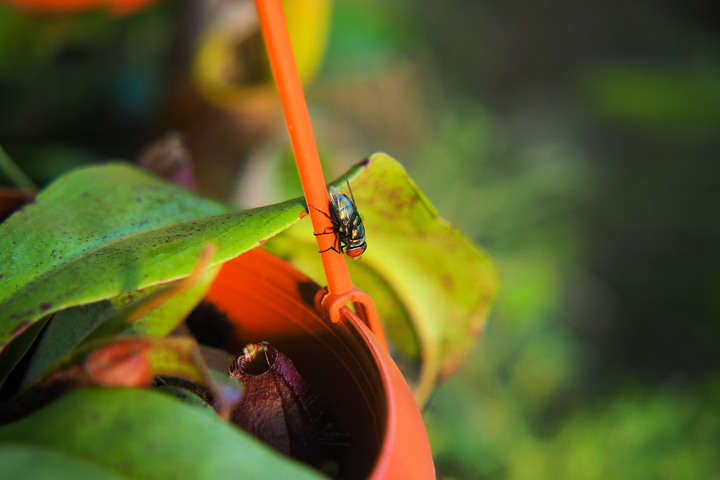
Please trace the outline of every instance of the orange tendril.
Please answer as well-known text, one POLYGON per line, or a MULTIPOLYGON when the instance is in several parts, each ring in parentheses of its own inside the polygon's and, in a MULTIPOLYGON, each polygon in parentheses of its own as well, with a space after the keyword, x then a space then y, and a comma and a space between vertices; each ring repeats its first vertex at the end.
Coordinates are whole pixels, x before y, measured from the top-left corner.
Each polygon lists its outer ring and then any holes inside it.
MULTIPOLYGON (((266 48, 280 98, 294 154, 307 204, 326 211, 329 206, 329 199, 303 90, 293 53, 280 0, 255 0, 266 48)), ((374 302, 370 296, 353 285, 345 262, 344 253, 333 251, 334 235, 321 235, 334 229, 330 219, 314 208, 308 208, 316 237, 328 284, 326 292, 316 300, 316 304, 325 317, 336 323, 343 319, 342 308, 352 301, 358 315, 363 319, 383 345, 387 346, 374 302)))

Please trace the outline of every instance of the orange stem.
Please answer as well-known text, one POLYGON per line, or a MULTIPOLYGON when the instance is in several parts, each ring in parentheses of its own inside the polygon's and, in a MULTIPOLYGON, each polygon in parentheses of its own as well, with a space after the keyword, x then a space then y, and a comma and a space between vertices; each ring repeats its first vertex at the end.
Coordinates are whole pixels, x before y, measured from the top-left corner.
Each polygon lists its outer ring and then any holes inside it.
MULTIPOLYGON (((318 154, 309 114, 301 82, 296 65, 280 0, 255 0, 266 48, 283 109, 291 143, 307 203, 329 214, 329 199, 327 189, 318 154)), ((325 315, 333 322, 339 322, 342 318, 340 308, 350 302, 354 302, 357 310, 381 342, 386 344, 374 303, 368 294, 356 288, 351 281, 343 253, 339 253, 330 248, 335 242, 334 235, 316 235, 316 237, 328 284, 328 293, 318 303, 325 315)), ((330 219, 314 208, 308 207, 315 234, 332 232, 333 226, 330 219)))
MULTIPOLYGON (((317 150, 309 114, 302 86, 296 66, 280 0, 255 0, 270 62, 283 108, 291 142, 307 203, 329 214, 328 208, 329 204, 328 193, 317 150)), ((329 292, 336 293, 350 290, 353 286, 343 255, 331 249, 321 255, 327 278, 329 292)), ((308 208, 315 233, 331 232, 333 227, 329 218, 313 208, 308 208)), ((325 250, 334 244, 334 235, 317 235, 319 250, 325 250)))

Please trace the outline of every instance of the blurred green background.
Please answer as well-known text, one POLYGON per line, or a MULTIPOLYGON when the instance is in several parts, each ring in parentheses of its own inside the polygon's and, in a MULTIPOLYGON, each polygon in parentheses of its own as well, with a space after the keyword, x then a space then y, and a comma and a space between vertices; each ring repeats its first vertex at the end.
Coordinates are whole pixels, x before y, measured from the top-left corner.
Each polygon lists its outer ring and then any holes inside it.
MULTIPOLYGON (((463 369, 440 388, 424 413, 440 479, 720 479, 720 328, 718 324, 720 277, 720 5, 707 1, 495 2, 484 0, 413 1, 338 0, 333 4, 324 63, 307 91, 321 154, 332 177, 373 151, 385 151, 399 159, 442 214, 490 253, 500 271, 501 291, 484 335, 463 369)), ((111 158, 132 159, 169 129, 181 129, 194 156, 201 191, 248 204, 279 200, 288 194, 278 183, 295 184, 294 172, 282 173, 289 157, 286 136, 277 105, 250 87, 267 86, 267 66, 252 53, 256 32, 234 46, 237 65, 218 64, 219 75, 230 75, 242 100, 207 96, 196 86, 196 58, 222 15, 205 3, 190 0, 158 3, 137 14, 115 19, 97 11, 74 15, 26 14, 0 6, 0 144, 38 186, 75 165, 111 158)), ((327 26, 321 18, 302 19, 319 32, 327 26)))

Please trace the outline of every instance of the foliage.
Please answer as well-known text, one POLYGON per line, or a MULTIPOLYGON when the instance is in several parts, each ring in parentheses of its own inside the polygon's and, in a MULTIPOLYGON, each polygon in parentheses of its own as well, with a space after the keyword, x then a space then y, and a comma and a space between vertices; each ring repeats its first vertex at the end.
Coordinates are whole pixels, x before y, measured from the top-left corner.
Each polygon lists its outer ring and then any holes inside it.
MULTIPOLYGON (((375 154, 369 158, 363 174, 354 178, 360 168, 349 171, 345 178, 352 180, 352 193, 362 213, 363 223, 372 234, 371 243, 360 261, 348 265, 358 286, 373 295, 396 351, 396 355, 410 378, 414 369, 419 370, 414 387, 419 404, 423 404, 440 381, 453 373, 463 361, 483 330, 488 312, 497 288, 496 273, 489 259, 461 233, 445 222, 400 165, 385 154, 375 154)), ((306 225, 299 225, 285 236, 268 243, 269 248, 321 281, 322 273, 314 257, 316 246, 306 225)), ((342 187, 344 182, 338 181, 335 186, 342 187)))
POLYGON ((1 462, 4 472, 17 472, 19 478, 32 478, 52 471, 52 478, 68 478, 79 473, 96 475, 101 479, 130 478, 154 478, 161 479, 184 478, 208 479, 225 478, 240 475, 244 478, 267 478, 267 474, 313 479, 320 476, 260 444, 248 434, 227 424, 216 417, 161 393, 135 389, 82 389, 66 395, 45 409, 17 422, 0 427, 1 462))
MULTIPOLYGON (((302 198, 239 212, 185 190, 130 165, 117 163, 75 170, 52 183, 28 205, 0 224, 3 269, 0 273, 0 329, 3 351, 1 369, 3 382, 12 374, 21 379, 18 394, 8 387, 5 392, 12 406, 33 394, 33 388, 59 378, 75 378, 79 382, 136 386, 157 375, 174 375, 220 388, 202 363, 192 341, 178 337, 158 338, 170 334, 204 296, 217 271, 217 266, 264 242, 307 214, 302 198), (39 341, 33 342, 46 323, 50 322, 39 341), (71 372, 80 364, 83 373, 71 372)), ((367 200, 369 220, 378 232, 378 252, 387 251, 375 273, 377 281, 400 290, 394 310, 407 311, 413 337, 422 339, 423 396, 427 396, 443 372, 460 361, 483 322, 494 292, 494 272, 486 257, 464 237, 442 221, 397 162, 385 155, 375 155, 338 181, 337 186, 354 178, 360 200, 367 200), (435 303, 423 304, 430 291, 435 291, 435 303), (393 198, 393 203, 370 201, 379 198, 393 198), (448 344, 464 345, 462 349, 448 348, 448 344), (473 295, 482 284, 481 296, 473 295), (477 274, 470 282, 463 277, 477 274)), ((82 460, 106 433, 81 426, 63 430, 72 441, 87 441, 76 450, 64 451, 56 440, 35 435, 36 422, 63 421, 78 414, 65 412, 75 404, 57 403, 5 428, 8 454, 29 455, 27 451, 15 452, 12 442, 52 448, 47 461, 61 463, 66 453, 69 466, 83 470, 82 460)), ((110 400, 107 406, 101 400, 96 408, 108 409, 107 422, 134 422, 110 400)), ((128 466, 139 469, 145 460, 121 446, 112 455, 129 456, 128 466)), ((72 397, 82 410, 85 401, 80 393, 72 397)), ((22 464, 5 458, 8 468, 22 468, 22 464)), ((316 244, 308 248, 317 262, 316 244)), ((122 438, 134 439, 134 428, 122 438)), ((140 410, 137 418, 153 413, 140 410)), ((253 464, 243 471, 253 475, 253 464)), ((120 467, 110 460, 110 470, 120 467)), ((313 244, 311 231, 304 234, 313 244)), ((86 402, 98 400, 92 394, 86 402)))
MULTIPOLYGON (((426 0, 406 9, 397 32, 416 31, 415 50, 407 55, 407 45, 388 43, 383 47, 415 65, 419 73, 404 83, 407 91, 420 84, 423 114, 408 115, 404 97, 387 102, 363 123, 352 113, 341 116, 364 128, 367 143, 408 149, 408 171, 442 214, 489 251, 498 270, 502 287, 482 340, 461 371, 438 390, 425 414, 440 478, 526 478, 714 478, 720 466, 709 450, 720 433, 712 404, 717 401, 718 367, 717 289, 718 197, 708 178, 717 178, 717 60, 720 47, 699 3, 685 4, 680 22, 677 11, 649 1, 634 5, 645 13, 636 17, 620 5, 609 4, 580 13, 572 2, 561 2, 553 8, 456 0, 439 5, 426 0), (411 141, 397 146, 398 124, 418 127, 411 141)), ((378 98, 400 75, 397 60, 368 82, 378 98)), ((366 7, 391 22, 385 8, 366 7)), ((350 81, 346 91, 361 91, 350 81)))
MULTIPOLYGON (((457 376, 449 380, 433 397, 426 415, 440 478, 712 478, 720 467, 710 449, 717 443, 718 340, 718 205, 717 69, 720 47, 711 20, 715 13, 708 3, 609 2, 578 9, 576 2, 499 4, 469 0, 398 2, 344 0, 335 2, 326 65, 308 96, 325 166, 336 175, 370 151, 385 150, 399 158, 440 213, 490 252, 500 273, 503 287, 480 345, 457 376)), ((164 55, 177 3, 168 3, 133 18, 110 23, 94 15, 73 20, 35 22, 5 10, 0 13, 2 114, 0 125, 8 151, 37 184, 44 184, 73 162, 136 154, 167 98, 159 93, 170 57, 164 55), (107 52, 113 52, 112 68, 98 68, 107 52), (127 44, 120 41, 127 30, 136 32, 127 44), (96 60, 93 64, 81 62, 81 53, 96 60)), ((266 120, 234 118, 233 136, 242 124, 256 135, 247 150, 231 151, 236 162, 222 167, 224 177, 235 178, 241 157, 243 178, 255 186, 265 178, 270 161, 291 158, 282 126, 259 134, 252 128, 266 120)), ((187 132, 196 152, 204 143, 224 147, 226 113, 211 118, 194 109, 189 121, 171 124, 187 132)), ((263 202, 248 195, 242 199, 258 205, 293 197, 262 184, 263 202)), ((352 276, 362 283, 361 261, 352 276)), ((368 230, 369 256, 376 244, 368 230)), ((280 175, 284 180, 295 175, 291 168, 280 175)), ((200 170, 209 157, 198 154, 200 170)), ((391 288, 381 294, 394 301, 391 288)))
POLYGON ((16 334, 44 316, 66 308, 98 301, 188 276, 198 262, 204 246, 211 242, 218 247, 209 266, 217 265, 257 245, 299 219, 305 212, 302 200, 246 212, 232 212, 217 203, 204 200, 129 166, 111 166, 85 169, 60 179, 38 197, 35 203, 16 213, 0 226, 0 241, 4 245, 1 262, 3 287, 0 297, 3 306, 0 331, 3 347, 16 334))

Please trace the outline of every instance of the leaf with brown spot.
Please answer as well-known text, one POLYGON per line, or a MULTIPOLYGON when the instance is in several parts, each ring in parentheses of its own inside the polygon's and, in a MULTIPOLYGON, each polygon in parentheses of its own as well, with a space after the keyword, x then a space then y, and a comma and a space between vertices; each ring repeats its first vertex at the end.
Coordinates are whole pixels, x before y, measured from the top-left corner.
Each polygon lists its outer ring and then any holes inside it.
MULTIPOLYGON (((498 281, 494 266, 486 254, 469 239, 443 219, 397 161, 385 154, 378 153, 351 169, 346 175, 351 183, 358 210, 366 230, 367 250, 359 261, 348 261, 354 284, 371 294, 377 306, 386 334, 394 349, 394 356, 406 375, 420 404, 426 402, 434 387, 463 361, 483 330, 489 309, 496 294, 498 281)), ((269 250, 291 261, 300 269, 322 283, 322 273, 315 258, 317 248, 308 222, 303 222, 266 245, 269 250)), ((343 177, 332 184, 342 190, 346 181, 343 177)))
POLYGON ((145 335, 158 336, 167 334, 175 328, 201 299, 217 273, 214 268, 203 272, 195 281, 195 285, 188 285, 186 279, 122 295, 88 305, 79 306, 67 309, 54 315, 30 359, 21 388, 25 388, 54 368, 70 355, 75 348, 91 339, 97 340, 123 332, 145 335), (137 313, 148 300, 164 299, 162 304, 151 310, 130 325, 128 317, 137 313), (179 292, 184 294, 166 298, 167 294, 179 292))

